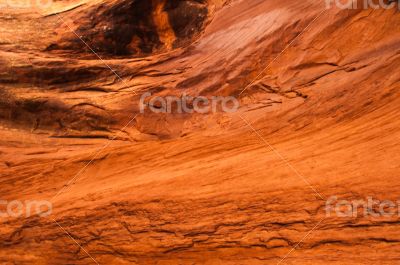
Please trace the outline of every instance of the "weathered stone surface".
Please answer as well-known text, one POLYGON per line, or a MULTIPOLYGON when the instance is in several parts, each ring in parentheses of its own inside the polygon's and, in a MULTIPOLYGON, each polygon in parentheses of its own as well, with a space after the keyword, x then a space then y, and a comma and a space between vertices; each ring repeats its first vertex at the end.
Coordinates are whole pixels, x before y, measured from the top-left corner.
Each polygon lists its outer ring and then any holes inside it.
POLYGON ((400 247, 399 216, 373 217, 360 214, 355 217, 327 216, 325 204, 332 195, 350 201, 371 197, 382 200, 400 200, 399 108, 400 104, 400 14, 398 9, 325 9, 325 3, 316 1, 210 0, 56 1, 45 9, 0 8, 0 200, 50 200, 53 204, 53 213, 47 217, 0 217, 0 264, 207 264, 398 264, 400 247), (147 91, 162 96, 235 96, 240 102, 239 111, 232 113, 187 114, 139 112, 140 96, 147 91))

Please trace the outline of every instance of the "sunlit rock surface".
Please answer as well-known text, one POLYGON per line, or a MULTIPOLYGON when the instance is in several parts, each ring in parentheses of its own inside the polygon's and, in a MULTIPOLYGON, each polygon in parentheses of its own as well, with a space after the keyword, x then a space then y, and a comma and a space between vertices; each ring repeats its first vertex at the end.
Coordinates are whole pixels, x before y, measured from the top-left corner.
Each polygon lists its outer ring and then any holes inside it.
POLYGON ((47 200, 53 204, 52 214, 46 217, 36 215, 0 218, 0 264, 398 264, 400 247, 399 215, 375 217, 361 214, 344 217, 326 213, 326 203, 331 196, 347 201, 373 199, 395 201, 399 199, 400 147, 400 13, 398 9, 326 9, 325 1, 207 0, 98 0, 92 1, 56 1, 45 7, 18 8, 6 7, 0 9, 0 200, 47 200), (211 113, 168 113, 140 112, 140 97, 148 91, 154 96, 233 96, 241 103, 238 111, 230 113, 219 111, 211 113))

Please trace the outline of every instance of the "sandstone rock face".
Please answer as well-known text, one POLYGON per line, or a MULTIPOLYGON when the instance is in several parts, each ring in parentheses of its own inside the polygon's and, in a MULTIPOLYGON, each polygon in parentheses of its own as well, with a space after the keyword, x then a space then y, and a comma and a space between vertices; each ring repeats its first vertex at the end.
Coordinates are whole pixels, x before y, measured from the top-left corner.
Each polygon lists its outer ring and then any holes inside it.
POLYGON ((144 56, 153 54, 161 50, 170 50, 181 46, 189 42, 194 36, 202 31, 206 22, 208 13, 207 4, 204 0, 200 1, 188 0, 182 1, 164 0, 142 1, 133 1, 129 0, 106 3, 102 2, 94 4, 84 10, 79 9, 69 14, 68 18, 73 19, 78 19, 79 24, 74 31, 82 37, 82 40, 71 34, 71 32, 62 28, 61 38, 49 45, 48 50, 69 50, 70 52, 89 49, 87 54, 92 55, 94 50, 104 56, 102 57, 129 55, 144 56), (89 47, 85 46, 86 41, 89 47))
POLYGON ((400 148, 400 14, 398 6, 388 9, 363 8, 361 0, 354 9, 343 9, 333 5, 328 9, 324 1, 208 0, 79 0, 55 1, 45 6, 31 5, 27 8, 15 8, 15 2, 1 1, 0 23, 0 264, 400 264, 399 200, 400 148), (161 108, 153 99, 157 97, 182 97, 183 94, 193 97, 234 97, 240 104, 238 111, 197 113, 182 112, 174 105, 169 112, 154 112, 148 107, 161 108), (52 211, 46 216, 26 205, 33 201, 47 202, 52 211), (370 207, 364 206, 372 199, 376 203, 370 207))

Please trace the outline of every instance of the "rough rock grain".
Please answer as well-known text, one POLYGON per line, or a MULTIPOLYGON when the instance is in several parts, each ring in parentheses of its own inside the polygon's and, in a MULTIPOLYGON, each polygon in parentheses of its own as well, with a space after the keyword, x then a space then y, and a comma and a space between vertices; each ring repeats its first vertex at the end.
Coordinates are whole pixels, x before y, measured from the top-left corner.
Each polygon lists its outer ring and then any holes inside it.
POLYGON ((395 201, 400 199, 400 118, 400 12, 396 9, 325 9, 325 1, 207 0, 155 0, 151 1, 105 0, 56 1, 46 9, 0 8, 0 200, 50 200, 53 204, 53 213, 47 217, 36 216, 0 218, 0 264, 180 264, 400 264, 400 216, 374 218, 369 216, 346 217, 326 216, 325 201, 332 196, 351 201, 369 197, 395 201), (240 100, 240 109, 234 113, 184 114, 140 113, 139 98, 147 91, 160 96, 234 96, 240 100))

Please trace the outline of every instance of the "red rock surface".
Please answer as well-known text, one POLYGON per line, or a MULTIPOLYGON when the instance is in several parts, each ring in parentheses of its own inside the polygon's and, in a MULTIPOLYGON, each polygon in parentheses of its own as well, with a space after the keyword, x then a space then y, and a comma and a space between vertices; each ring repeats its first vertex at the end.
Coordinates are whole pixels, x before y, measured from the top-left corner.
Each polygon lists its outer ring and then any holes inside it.
POLYGON ((376 217, 359 215, 352 217, 326 216, 326 200, 332 196, 351 201, 368 198, 395 201, 399 199, 400 131, 399 113, 400 101, 400 14, 398 9, 326 9, 324 1, 208 0, 165 1, 85 0, 81 1, 56 1, 46 8, 0 8, 0 200, 49 200, 54 207, 49 217, 30 216, 0 218, 0 264, 400 264, 400 216, 376 217), (234 113, 184 114, 139 113, 139 98, 146 91, 155 95, 234 96, 240 101, 240 109, 234 113))

